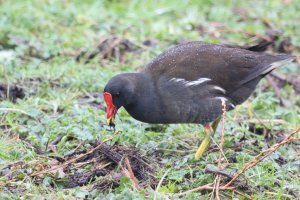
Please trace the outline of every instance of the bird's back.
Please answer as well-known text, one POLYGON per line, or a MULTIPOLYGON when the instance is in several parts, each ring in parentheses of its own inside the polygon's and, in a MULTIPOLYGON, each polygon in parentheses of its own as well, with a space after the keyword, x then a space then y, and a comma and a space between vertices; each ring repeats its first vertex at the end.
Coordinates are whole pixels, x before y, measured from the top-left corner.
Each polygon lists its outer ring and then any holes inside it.
POLYGON ((165 119, 159 119, 157 123, 206 123, 211 121, 218 117, 221 113, 221 102, 225 101, 228 109, 232 109, 236 105, 241 103, 248 98, 261 78, 274 69, 284 64, 293 60, 293 57, 289 55, 272 55, 236 48, 200 42, 190 42, 188 43, 179 45, 168 50, 161 54, 146 66, 142 73, 147 74, 151 79, 154 84, 156 94, 162 101, 165 115, 165 119))

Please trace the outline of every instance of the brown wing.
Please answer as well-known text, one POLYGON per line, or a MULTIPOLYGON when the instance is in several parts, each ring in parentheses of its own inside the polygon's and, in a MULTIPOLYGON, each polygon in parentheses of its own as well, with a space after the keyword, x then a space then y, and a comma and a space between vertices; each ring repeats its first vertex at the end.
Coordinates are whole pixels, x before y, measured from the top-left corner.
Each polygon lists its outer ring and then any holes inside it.
POLYGON ((189 81, 194 81, 200 78, 207 78, 211 79, 211 84, 223 88, 226 92, 227 97, 232 99, 233 102, 238 103, 242 103, 245 99, 237 99, 236 91, 242 91, 245 85, 244 97, 248 98, 261 78, 266 74, 276 67, 292 60, 293 58, 289 55, 279 55, 275 56, 246 50, 245 49, 235 48, 201 42, 190 42, 188 43, 179 45, 168 50, 160 55, 145 67, 144 71, 152 74, 154 79, 161 79, 156 81, 157 83, 163 80, 169 80, 173 78, 182 79, 189 81), (229 94, 235 94, 232 96, 229 94), (277 63, 277 65, 272 64, 277 63))

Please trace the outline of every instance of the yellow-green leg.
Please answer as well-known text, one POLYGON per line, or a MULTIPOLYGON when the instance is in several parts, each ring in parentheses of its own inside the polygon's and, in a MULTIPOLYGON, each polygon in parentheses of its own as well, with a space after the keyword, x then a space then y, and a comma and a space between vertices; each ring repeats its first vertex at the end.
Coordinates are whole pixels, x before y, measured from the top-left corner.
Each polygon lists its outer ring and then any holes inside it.
POLYGON ((206 135, 198 149, 195 155, 195 159, 198 160, 200 159, 205 152, 209 146, 211 141, 211 136, 212 138, 217 128, 218 124, 220 120, 220 118, 218 118, 211 124, 213 125, 207 124, 204 126, 206 135))

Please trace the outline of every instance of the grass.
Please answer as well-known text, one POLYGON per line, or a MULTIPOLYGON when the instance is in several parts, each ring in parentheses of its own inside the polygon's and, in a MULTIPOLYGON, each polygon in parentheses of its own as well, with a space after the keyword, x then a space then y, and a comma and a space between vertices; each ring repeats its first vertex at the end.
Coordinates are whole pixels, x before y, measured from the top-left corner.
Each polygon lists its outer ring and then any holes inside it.
MULTIPOLYGON (((17 99, 15 103, 10 98, 1 98, 0 108, 14 108, 20 111, 0 111, 0 199, 38 199, 42 197, 49 199, 101 198, 112 199, 144 199, 147 192, 152 199, 155 191, 148 185, 139 193, 125 178, 116 189, 103 191, 92 188, 93 182, 76 188, 64 189, 62 184, 49 175, 37 178, 30 177, 31 172, 38 170, 40 165, 51 165, 51 155, 63 156, 78 147, 87 148, 90 141, 108 138, 112 134, 105 125, 105 112, 98 105, 104 105, 101 94, 107 81, 117 73, 137 70, 167 48, 185 40, 198 40, 216 43, 243 44, 251 43, 255 40, 244 32, 266 35, 266 30, 280 29, 282 34, 279 38, 290 37, 292 44, 300 44, 299 10, 300 1, 203 1, 136 1, 65 1, 47 0, 42 2, 35 0, 0 1, 0 84, 18 85, 24 90, 25 98, 17 99), (114 56, 107 59, 100 59, 99 55, 92 59, 87 59, 86 54, 78 63, 75 58, 81 52, 91 53, 103 38, 108 38, 113 36, 130 40, 137 50, 127 51, 120 47, 121 60, 114 56), (53 153, 40 155, 34 151, 34 147, 45 150, 47 145, 61 135, 62 140, 52 147, 53 153), (8 166, 22 161, 22 167, 16 167, 10 171, 2 170, 8 166), (83 98, 83 96, 96 94, 95 98, 83 98), (145 41, 151 42, 151 46, 143 45, 145 41), (12 178, 4 175, 12 172, 12 178), (98 107, 92 104, 95 100, 98 107), (267 21, 270 27, 266 26, 267 21)), ((195 141, 200 140, 204 136, 203 127, 196 125, 180 125, 154 126, 136 121, 121 108, 117 121, 117 130, 123 131, 111 142, 134 147, 143 155, 152 159, 160 166, 155 175, 158 182, 165 172, 170 169, 156 195, 157 199, 171 198, 173 194, 212 182, 214 178, 213 174, 205 173, 205 168, 213 168, 218 157, 218 152, 212 152, 196 163, 193 159, 197 145, 195 141)), ((282 133, 287 133, 300 126, 300 97, 291 85, 286 85, 280 90, 283 98, 290 104, 289 108, 282 107, 272 88, 263 80, 249 100, 226 115, 225 140, 224 149, 226 158, 231 161, 228 169, 232 172, 242 168, 244 164, 260 152, 280 139, 282 133), (253 126, 250 122, 257 119, 265 121, 270 138, 268 139, 254 131, 249 131, 249 127, 253 126), (275 123, 279 118, 282 123, 275 123)), ((271 156, 245 173, 248 187, 239 190, 255 199, 293 199, 300 194, 299 159, 299 143, 295 142, 281 148, 271 156)), ((299 65, 294 63, 277 70, 282 73, 300 75, 299 65)), ((187 194, 183 199, 209 198, 209 192, 187 194)), ((222 198, 244 199, 244 197, 229 191, 221 191, 222 198)), ((264 128, 260 123, 254 123, 255 129, 264 128)), ((299 48, 292 52, 299 56, 299 48)), ((217 133, 214 139, 218 141, 217 133)))

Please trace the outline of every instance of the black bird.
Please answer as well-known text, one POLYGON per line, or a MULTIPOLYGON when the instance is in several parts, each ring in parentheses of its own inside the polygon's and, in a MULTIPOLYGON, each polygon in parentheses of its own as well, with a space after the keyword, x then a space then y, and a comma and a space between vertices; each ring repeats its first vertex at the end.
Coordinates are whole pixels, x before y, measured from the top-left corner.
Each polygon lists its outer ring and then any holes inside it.
POLYGON ((270 43, 255 46, 245 49, 232 46, 218 45, 195 41, 176 46, 160 54, 139 72, 135 73, 124 73, 114 76, 107 84, 104 89, 104 98, 107 105, 107 122, 111 125, 115 125, 113 121, 118 109, 123 106, 132 117, 140 121, 148 123, 170 124, 173 123, 194 123, 204 125, 207 134, 199 148, 195 156, 196 160, 200 158, 210 143, 210 137, 211 133, 215 132, 222 110, 222 103, 226 105, 227 110, 232 110, 235 106, 244 102, 251 94, 260 80, 266 75, 276 68, 293 61, 294 56, 282 54, 274 55, 258 52, 265 49, 270 43))

